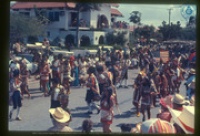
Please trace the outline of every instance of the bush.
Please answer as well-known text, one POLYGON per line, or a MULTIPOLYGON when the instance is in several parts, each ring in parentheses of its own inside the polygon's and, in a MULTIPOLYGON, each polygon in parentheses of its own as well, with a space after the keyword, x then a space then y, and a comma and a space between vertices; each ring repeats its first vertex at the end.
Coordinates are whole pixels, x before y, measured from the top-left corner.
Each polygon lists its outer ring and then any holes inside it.
POLYGON ((117 44, 122 46, 126 43, 127 39, 126 40, 125 35, 128 33, 126 32, 116 32, 112 31, 114 32, 110 32, 106 34, 106 40, 108 45, 113 45, 117 44))

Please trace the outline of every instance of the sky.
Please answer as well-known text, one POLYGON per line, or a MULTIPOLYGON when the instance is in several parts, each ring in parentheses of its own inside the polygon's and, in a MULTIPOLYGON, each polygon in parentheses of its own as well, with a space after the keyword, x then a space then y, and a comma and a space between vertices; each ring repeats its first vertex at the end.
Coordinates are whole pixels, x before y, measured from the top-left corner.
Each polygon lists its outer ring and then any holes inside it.
MULTIPOLYGON (((141 12, 141 23, 144 24, 152 25, 156 27, 161 26, 163 21, 166 21, 168 25, 169 21, 169 10, 166 10, 172 8, 171 13, 170 22, 175 23, 178 21, 180 21, 182 27, 185 27, 187 22, 185 18, 189 17, 188 16, 185 12, 187 9, 188 5, 182 5, 178 4, 174 5, 166 4, 144 4, 119 4, 119 6, 117 9, 122 13, 124 17, 118 17, 116 20, 129 22, 130 13, 133 11, 137 11, 141 12)), ((192 11, 192 15, 196 15, 196 6, 194 5, 189 5, 191 8, 193 12, 192 11)), ((128 24, 132 25, 134 24, 130 23, 128 24)))

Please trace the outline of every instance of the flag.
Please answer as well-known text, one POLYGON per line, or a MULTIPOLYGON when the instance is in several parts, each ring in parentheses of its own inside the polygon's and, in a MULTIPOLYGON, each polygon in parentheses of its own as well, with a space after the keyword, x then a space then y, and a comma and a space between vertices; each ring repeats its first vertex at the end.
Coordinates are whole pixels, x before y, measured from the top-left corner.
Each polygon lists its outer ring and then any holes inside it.
POLYGON ((163 62, 166 63, 169 61, 169 51, 160 51, 160 60, 161 58, 163 62))

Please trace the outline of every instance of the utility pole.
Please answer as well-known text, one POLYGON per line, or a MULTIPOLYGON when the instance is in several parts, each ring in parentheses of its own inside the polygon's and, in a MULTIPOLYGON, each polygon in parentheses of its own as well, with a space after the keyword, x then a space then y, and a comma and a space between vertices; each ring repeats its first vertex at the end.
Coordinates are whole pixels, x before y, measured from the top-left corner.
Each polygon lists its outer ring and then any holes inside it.
POLYGON ((174 10, 172 8, 170 8, 166 10, 169 10, 169 38, 170 40, 171 27, 170 19, 171 15, 171 10, 174 10))

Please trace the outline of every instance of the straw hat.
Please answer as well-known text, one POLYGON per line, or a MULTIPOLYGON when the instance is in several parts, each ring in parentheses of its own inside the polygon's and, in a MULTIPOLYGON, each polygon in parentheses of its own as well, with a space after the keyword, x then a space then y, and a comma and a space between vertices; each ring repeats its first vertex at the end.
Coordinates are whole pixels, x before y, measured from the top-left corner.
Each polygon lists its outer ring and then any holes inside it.
POLYGON ((163 96, 160 100, 160 104, 164 107, 167 108, 167 106, 171 107, 172 109, 172 97, 173 96, 169 95, 167 96, 163 98, 163 96))
POLYGON ((192 68, 189 72, 191 74, 196 74, 196 70, 192 68))
POLYGON ((140 133, 176 133, 176 131, 173 125, 170 123, 166 121, 162 120, 158 118, 153 118, 151 119, 146 121, 142 123, 137 124, 136 127, 140 133))
POLYGON ((182 128, 185 133, 188 134, 194 133, 194 110, 195 112, 194 106, 184 106, 183 110, 182 112, 177 110, 175 110, 169 107, 168 108, 172 116, 172 120, 178 125, 182 128))
POLYGON ((61 107, 56 107, 58 108, 53 108, 49 109, 49 111, 53 117, 57 122, 64 123, 68 122, 70 120, 70 116, 68 112, 64 111, 61 107))
POLYGON ((179 94, 175 94, 173 98, 172 97, 172 102, 178 104, 182 105, 186 104, 186 102, 183 96, 179 94))

